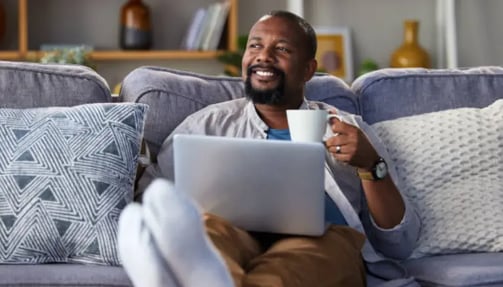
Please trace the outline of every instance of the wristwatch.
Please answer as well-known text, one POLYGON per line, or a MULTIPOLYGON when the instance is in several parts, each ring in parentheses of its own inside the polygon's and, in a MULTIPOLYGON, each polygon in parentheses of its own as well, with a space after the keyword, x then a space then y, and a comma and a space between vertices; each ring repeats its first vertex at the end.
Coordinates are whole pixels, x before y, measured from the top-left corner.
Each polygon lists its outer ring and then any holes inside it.
POLYGON ((387 175, 388 173, 388 169, 387 164, 383 158, 379 157, 379 158, 374 164, 371 170, 372 171, 362 171, 359 169, 357 170, 359 178, 363 180, 368 180, 375 181, 384 179, 387 175))

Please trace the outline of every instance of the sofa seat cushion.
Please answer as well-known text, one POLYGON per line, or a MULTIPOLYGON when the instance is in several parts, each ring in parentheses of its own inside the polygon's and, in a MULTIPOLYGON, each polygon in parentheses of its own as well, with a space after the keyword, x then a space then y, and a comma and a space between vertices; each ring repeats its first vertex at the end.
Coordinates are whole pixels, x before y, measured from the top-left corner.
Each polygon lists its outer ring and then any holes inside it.
POLYGON ((0 109, 0 242, 0 263, 28 264, 56 262, 89 263, 119 265, 120 261, 116 249, 116 235, 119 215, 123 207, 132 200, 134 182, 145 114, 147 105, 128 103, 84 104, 73 107, 61 107, 26 109, 0 109))
POLYGON ((40 264, 36 265, 0 265, 0 286, 18 287, 41 286, 60 286, 99 287, 126 287, 133 286, 126 273, 122 267, 110 266, 87 265, 73 264, 40 264))
POLYGON ((411 275, 415 277, 424 286, 503 286, 503 253, 472 253, 468 254, 458 254, 427 257, 407 261, 405 265, 411 275))
POLYGON ((399 118, 374 124, 373 126, 387 148, 396 167, 404 193, 418 212, 422 222, 422 227, 418 243, 413 253, 413 258, 443 254, 454 254, 466 252, 499 252, 503 250, 503 98, 484 108, 460 108, 399 118))

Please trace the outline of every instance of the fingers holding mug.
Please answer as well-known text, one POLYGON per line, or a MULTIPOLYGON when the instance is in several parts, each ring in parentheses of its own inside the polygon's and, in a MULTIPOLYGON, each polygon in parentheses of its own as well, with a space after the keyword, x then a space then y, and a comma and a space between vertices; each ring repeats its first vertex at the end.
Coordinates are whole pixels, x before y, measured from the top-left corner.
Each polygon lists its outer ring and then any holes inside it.
POLYGON ((326 140, 325 145, 327 149, 334 157, 342 155, 344 153, 344 149, 345 149, 344 145, 340 144, 331 144, 327 141, 326 140))
POLYGON ((336 114, 329 114, 328 117, 329 125, 332 131, 335 135, 339 134, 344 133, 346 123, 344 123, 344 122, 340 116, 336 114))
POLYGON ((328 152, 337 160, 341 162, 348 163, 351 159, 352 155, 354 152, 354 146, 352 145, 350 140, 346 134, 338 134, 340 135, 335 135, 331 137, 325 141, 325 146, 328 152))
POLYGON ((343 153, 343 140, 344 140, 342 135, 336 133, 336 134, 329 138, 325 141, 325 146, 328 151, 335 156, 335 155, 339 155, 343 153))

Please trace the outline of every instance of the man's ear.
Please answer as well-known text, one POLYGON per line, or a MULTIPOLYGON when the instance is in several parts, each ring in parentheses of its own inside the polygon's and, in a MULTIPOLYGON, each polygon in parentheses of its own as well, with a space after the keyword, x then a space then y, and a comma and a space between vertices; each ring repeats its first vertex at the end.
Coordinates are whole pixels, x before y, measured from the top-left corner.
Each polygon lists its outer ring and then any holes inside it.
POLYGON ((309 81, 313 76, 317 69, 317 61, 316 59, 312 59, 308 61, 305 72, 304 81, 305 82, 309 81))

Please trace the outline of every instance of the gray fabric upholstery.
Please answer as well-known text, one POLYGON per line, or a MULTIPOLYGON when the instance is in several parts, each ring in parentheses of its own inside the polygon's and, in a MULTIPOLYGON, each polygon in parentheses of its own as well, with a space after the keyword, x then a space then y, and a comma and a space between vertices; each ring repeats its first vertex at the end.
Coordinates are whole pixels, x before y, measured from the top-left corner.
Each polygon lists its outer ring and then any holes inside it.
POLYGON ((87 67, 78 65, 42 64, 36 63, 0 61, 0 108, 23 108, 57 106, 70 106, 88 103, 99 102, 111 102, 112 98, 109 88, 105 80, 93 70, 87 67))
POLYGON ((71 286, 92 287, 90 286, 103 287, 108 286, 112 287, 133 286, 123 268, 119 267, 90 265, 68 264, 39 264, 37 265, 0 265, 0 286, 18 287, 39 286, 71 286))
POLYGON ((453 70, 400 69, 384 69, 366 74, 353 82, 352 89, 357 95, 361 113, 364 120, 371 124, 384 120, 393 119, 398 117, 442 110, 450 108, 469 107, 484 107, 498 99, 503 97, 503 67, 479 67, 463 70, 459 69, 453 70))
POLYGON ((503 286, 503 253, 475 253, 471 254, 462 254, 439 256, 427 257, 406 262, 406 266, 410 273, 414 275, 421 284, 427 286, 503 286))
MULTIPOLYGON (((479 67, 479 68, 448 70, 402 69, 384 69, 369 73, 359 78, 351 86, 357 97, 363 119, 371 124, 382 121, 401 117, 454 108, 467 107, 484 107, 503 97, 503 67, 479 67)), ((472 253, 470 254, 442 255, 407 261, 405 263, 410 274, 418 279, 425 286, 503 286, 503 253, 472 253)))
MULTIPOLYGON (((242 79, 236 77, 232 78, 228 77, 210 76, 158 67, 140 67, 128 74, 122 84, 120 95, 121 100, 148 104, 150 108, 146 123, 144 139, 148 145, 154 159, 163 141, 178 124, 188 115, 208 105, 245 96, 242 79)), ((352 113, 358 113, 358 108, 354 95, 346 84, 338 78, 328 75, 320 74, 309 81, 306 88, 306 98, 313 100, 317 100, 325 102, 352 113)))

